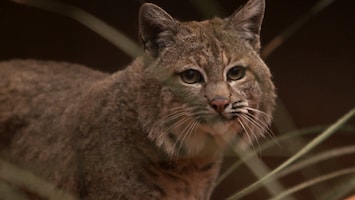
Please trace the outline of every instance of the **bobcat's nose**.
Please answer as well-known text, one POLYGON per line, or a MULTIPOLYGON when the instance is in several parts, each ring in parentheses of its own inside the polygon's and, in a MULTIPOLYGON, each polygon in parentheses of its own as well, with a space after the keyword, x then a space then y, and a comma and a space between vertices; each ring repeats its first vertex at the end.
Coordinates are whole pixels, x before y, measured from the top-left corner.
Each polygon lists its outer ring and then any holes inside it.
POLYGON ((230 103, 230 100, 224 97, 218 97, 214 98, 209 102, 212 108, 214 108, 215 111, 219 113, 222 113, 225 109, 230 103))

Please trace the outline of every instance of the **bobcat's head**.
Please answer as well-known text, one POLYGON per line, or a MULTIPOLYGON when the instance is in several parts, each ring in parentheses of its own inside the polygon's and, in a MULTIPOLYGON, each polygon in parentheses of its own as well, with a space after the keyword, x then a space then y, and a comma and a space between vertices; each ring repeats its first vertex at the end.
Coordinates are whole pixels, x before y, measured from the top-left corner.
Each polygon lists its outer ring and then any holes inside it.
POLYGON ((224 19, 217 18, 199 22, 195 21, 181 22, 173 18, 161 8, 149 3, 143 5, 140 10, 140 34, 146 53, 153 61, 146 69, 146 75, 159 85, 158 105, 144 105, 160 111, 152 112, 153 119, 143 119, 145 126, 149 131, 149 138, 171 155, 178 154, 193 154, 216 147, 222 147, 239 140, 239 145, 249 145, 255 140, 267 133, 271 118, 275 97, 274 86, 271 80, 271 75, 268 68, 259 56, 260 43, 259 34, 264 12, 265 0, 250 0, 244 7, 238 10, 228 18, 224 19))

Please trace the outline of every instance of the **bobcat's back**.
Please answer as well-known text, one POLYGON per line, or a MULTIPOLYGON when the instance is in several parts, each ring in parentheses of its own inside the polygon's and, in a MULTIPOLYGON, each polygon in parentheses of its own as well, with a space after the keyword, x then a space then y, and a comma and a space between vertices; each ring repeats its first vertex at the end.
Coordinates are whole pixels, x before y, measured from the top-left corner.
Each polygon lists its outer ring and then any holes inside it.
POLYGON ((0 113, 1 135, 3 146, 6 142, 10 142, 11 138, 22 129, 29 126, 43 126, 35 123, 43 123, 46 121, 57 120, 58 116, 65 113, 67 108, 76 104, 80 95, 88 89, 93 82, 105 78, 107 75, 103 73, 94 71, 79 65, 65 63, 49 62, 29 60, 2 62, 0 65, 0 113))
POLYGON ((67 63, 48 62, 29 60, 15 60, 0 63, 0 149, 1 157, 6 157, 13 162, 24 168, 29 168, 35 172, 44 174, 52 179, 58 179, 62 178, 61 183, 68 184, 66 188, 73 188, 74 181, 69 179, 74 179, 75 172, 75 142, 70 130, 66 130, 69 126, 69 122, 74 121, 69 117, 74 117, 74 113, 67 113, 72 112, 77 105, 80 97, 90 86, 94 82, 106 77, 106 74, 94 71, 84 67, 67 63))

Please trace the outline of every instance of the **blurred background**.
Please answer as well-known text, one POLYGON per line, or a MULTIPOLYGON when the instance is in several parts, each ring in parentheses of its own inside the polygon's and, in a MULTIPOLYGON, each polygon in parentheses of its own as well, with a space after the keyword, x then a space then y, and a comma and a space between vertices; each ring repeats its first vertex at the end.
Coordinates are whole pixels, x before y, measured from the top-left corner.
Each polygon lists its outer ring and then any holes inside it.
MULTIPOLYGON (((275 120, 272 129, 277 137, 293 130, 329 125, 355 106, 355 0, 328 0, 329 5, 320 12, 312 17, 276 49, 265 60, 272 71, 280 100, 279 106, 276 111, 275 120)), ((5 0, 0 0, 0 61, 19 58, 65 61, 84 64, 92 68, 108 72, 113 72, 121 69, 132 61, 131 57, 108 41, 86 27, 70 18, 55 13, 5 0)), ((94 15, 120 31, 138 44, 137 24, 138 10, 143 1, 137 0, 126 1, 108 0, 63 0, 62 2, 78 7, 94 15)), ((266 0, 266 11, 261 35, 262 43, 266 45, 300 18, 306 14, 319 1, 315 0, 300 1, 294 0, 266 0)), ((155 0, 150 1, 160 6, 173 16, 182 21, 191 20, 201 20, 215 16, 226 17, 247 1, 245 0, 155 0)), ((313 177, 347 167, 355 166, 354 152, 345 156, 337 156, 287 176, 279 180, 283 187, 288 188, 313 177)), ((258 155, 261 161, 270 169, 274 168, 321 132, 322 128, 305 136, 299 136, 286 142, 282 142, 273 148, 258 155)), ((243 165, 219 184, 214 193, 212 199, 224 199, 257 179, 248 166, 243 165)), ((328 139, 313 151, 308 157, 330 149, 355 145, 355 134, 354 129, 340 131, 328 139)), ((344 176, 305 189, 292 195, 297 199, 322 199, 324 194, 329 192, 340 183, 344 183, 344 176)), ((266 199, 268 192, 264 189, 259 189, 243 199, 266 199)), ((237 158, 233 156, 227 156, 222 171, 229 167, 237 158)), ((354 175, 345 177, 347 181, 355 181, 354 175)), ((345 196, 355 192, 349 188, 343 195, 345 196)), ((355 125, 354 119, 347 123, 355 125)), ((21 0, 22 4, 27 1, 21 0)))

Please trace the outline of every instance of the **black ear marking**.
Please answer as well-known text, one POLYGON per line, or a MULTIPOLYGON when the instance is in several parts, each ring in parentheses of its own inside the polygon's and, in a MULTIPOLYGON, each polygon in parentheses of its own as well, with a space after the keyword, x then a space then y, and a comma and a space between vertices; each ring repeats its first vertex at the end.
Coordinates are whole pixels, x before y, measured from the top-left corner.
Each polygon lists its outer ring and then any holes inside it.
POLYGON ((153 57, 157 57, 163 48, 167 47, 173 43, 173 36, 177 33, 178 22, 172 18, 169 14, 159 7, 150 3, 146 3, 141 6, 139 13, 139 35, 142 42, 144 46, 145 52, 149 55, 153 57))
POLYGON ((228 26, 231 26, 236 30, 241 33, 241 35, 245 40, 249 41, 253 48, 257 51, 259 51, 260 47, 260 32, 263 19, 264 15, 265 5, 265 0, 249 0, 246 5, 245 5, 240 9, 237 10, 228 20, 228 26))

